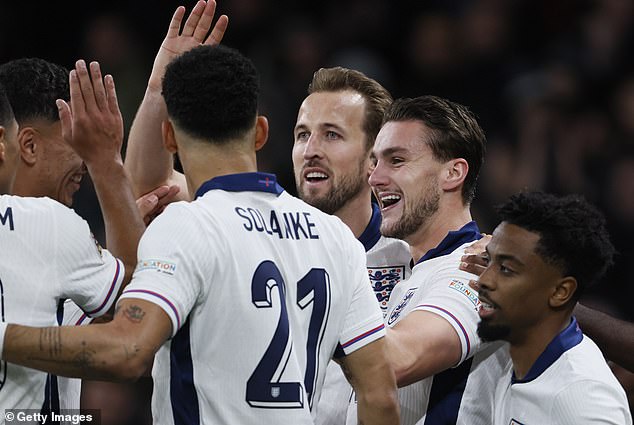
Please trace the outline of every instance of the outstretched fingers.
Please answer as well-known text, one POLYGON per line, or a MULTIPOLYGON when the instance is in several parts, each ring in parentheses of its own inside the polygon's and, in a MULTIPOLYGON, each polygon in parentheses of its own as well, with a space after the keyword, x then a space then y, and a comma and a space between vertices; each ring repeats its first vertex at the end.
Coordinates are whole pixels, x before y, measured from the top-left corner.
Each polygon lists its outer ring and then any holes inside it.
POLYGON ((103 83, 101 71, 98 62, 94 61, 90 63, 90 71, 92 80, 92 84, 94 95, 95 102, 99 110, 106 110, 108 106, 106 95, 106 91, 103 83))
POLYGON ((204 44, 211 45, 216 45, 220 44, 223 38, 228 26, 228 19, 227 15, 221 15, 215 25, 209 37, 205 40, 204 44))
POLYGON ((60 120, 62 132, 62 138, 65 140, 72 140, 72 118, 71 109, 67 102, 61 99, 57 99, 56 104, 58 108, 58 112, 60 120))
POLYGON ((76 72, 84 105, 86 111, 91 111, 97 108, 93 87, 89 73, 86 64, 84 60, 78 60, 76 63, 76 72))
POLYGON ((115 116, 120 114, 120 110, 118 104, 118 102, 114 80, 112 76, 108 74, 105 77, 105 83, 107 99, 108 108, 112 114, 116 115, 115 116))
POLYGON ((174 38, 178 36, 180 31, 182 20, 185 14, 186 10, 184 6, 179 6, 174 13, 169 25, 168 31, 166 37, 169 38, 174 38))
POLYGON ((204 11, 207 4, 204 0, 200 0, 194 7, 191 12, 185 23, 184 27, 181 34, 183 36, 192 36, 194 33, 202 16, 204 11))

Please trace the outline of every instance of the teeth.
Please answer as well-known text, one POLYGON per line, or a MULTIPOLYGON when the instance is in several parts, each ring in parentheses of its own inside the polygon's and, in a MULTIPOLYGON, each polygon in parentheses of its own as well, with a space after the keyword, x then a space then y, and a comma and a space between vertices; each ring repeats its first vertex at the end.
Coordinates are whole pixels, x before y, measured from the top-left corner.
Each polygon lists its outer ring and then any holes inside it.
POLYGON ((306 175, 306 178, 311 179, 325 179, 329 177, 325 174, 321 172, 311 172, 306 175))
POLYGON ((396 195, 387 195, 383 197, 381 197, 381 200, 385 202, 385 201, 389 201, 391 200, 396 201, 400 200, 400 196, 396 195))
POLYGON ((489 311, 494 310, 495 308, 494 306, 487 303, 481 301, 481 309, 489 311))

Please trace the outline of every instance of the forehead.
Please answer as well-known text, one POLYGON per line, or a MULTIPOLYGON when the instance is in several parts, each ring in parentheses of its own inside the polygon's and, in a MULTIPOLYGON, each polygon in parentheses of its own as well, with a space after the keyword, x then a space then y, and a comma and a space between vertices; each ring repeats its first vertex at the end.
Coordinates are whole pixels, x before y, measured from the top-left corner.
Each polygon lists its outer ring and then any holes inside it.
POLYGON ((487 248, 487 249, 492 256, 499 255, 515 257, 520 261, 527 264, 539 259, 535 249, 540 239, 540 234, 525 229, 519 226, 505 222, 501 222, 494 231, 492 239, 487 248))
POLYGON ((329 123, 344 126, 356 125, 360 127, 364 117, 365 100, 361 94, 353 91, 340 91, 336 92, 321 92, 313 93, 304 100, 299 110, 297 123, 298 125, 319 124, 329 123))
POLYGON ((412 120, 407 121, 390 121, 383 125, 377 136, 373 151, 377 157, 390 153, 396 152, 413 153, 411 154, 431 153, 431 149, 426 142, 431 135, 431 131, 423 122, 412 120))

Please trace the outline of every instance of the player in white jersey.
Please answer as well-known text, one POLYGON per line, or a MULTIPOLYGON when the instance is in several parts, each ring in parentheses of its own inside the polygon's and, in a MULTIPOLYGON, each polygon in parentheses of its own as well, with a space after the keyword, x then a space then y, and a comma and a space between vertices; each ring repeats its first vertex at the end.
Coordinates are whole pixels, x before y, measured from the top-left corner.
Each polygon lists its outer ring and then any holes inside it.
POLYGON ((515 424, 575 424, 586 423, 631 424, 632 420, 624 390, 610 371, 599 349, 579 328, 572 314, 576 302, 587 287, 600 279, 611 264, 614 253, 601 213, 581 198, 574 196, 561 197, 536 192, 514 195, 497 210, 502 223, 496 228, 487 249, 488 266, 478 280, 481 320, 477 332, 483 340, 503 340, 509 342, 510 360, 494 387, 495 394, 489 423, 502 425, 515 424))
MULTIPOLYGON (((380 213, 376 204, 371 204, 371 193, 367 180, 371 167, 370 152, 385 109, 392 101, 390 94, 375 81, 356 71, 342 68, 330 68, 317 71, 309 88, 309 95, 300 108, 298 123, 304 133, 312 133, 311 139, 296 144, 293 155, 296 171, 296 180, 300 198, 321 210, 339 217, 353 232, 366 249, 368 274, 382 309, 386 309, 390 291, 401 280, 409 275, 410 250, 404 242, 380 236, 380 213), (314 171, 317 167, 322 175, 321 179, 310 179, 310 189, 303 190, 307 181, 304 164, 310 164, 314 171), (336 136, 340 139, 325 144, 327 137, 336 136)), ((195 46, 199 43, 185 32, 178 37, 166 38, 157 55, 146 95, 133 124, 128 146, 126 164, 139 193, 164 183, 177 182, 184 188, 185 181, 182 175, 173 170, 171 155, 156 141, 160 139, 161 105, 163 101, 158 86, 166 59, 195 46)), ((333 362, 329 364, 319 408, 318 424, 343 423, 351 389, 338 364, 333 362)), ((191 13, 205 16, 190 33, 207 32, 211 27, 210 3, 206 9, 191 13)), ((182 199, 188 200, 186 190, 181 190, 182 199)), ((214 42, 219 42, 219 37, 212 37, 214 42)), ((221 26, 222 16, 215 27, 221 26)))
MULTIPOLYGON (((386 320, 389 327, 387 336, 389 359, 395 369, 399 386, 406 387, 399 391, 403 423, 455 423, 465 379, 470 365, 464 361, 478 349, 479 343, 475 330, 477 325, 476 294, 468 288, 469 275, 458 270, 462 250, 480 236, 477 226, 472 222, 469 207, 483 157, 485 138, 473 115, 463 106, 432 96, 396 100, 388 110, 374 147, 376 166, 370 177, 370 182, 380 203, 383 221, 381 227, 381 234, 406 241, 417 264, 408 280, 398 285, 390 297, 386 320)), ((348 421, 353 424, 357 419, 351 414, 348 421)))
MULTIPOLYGON (((3 237, 1 239, 0 277, 2 284, 2 320, 39 326, 55 324, 59 301, 69 297, 81 307, 88 316, 101 316, 111 307, 125 277, 125 265, 97 244, 84 221, 71 210, 56 201, 44 198, 25 198, 7 195, 1 195, 0 204, 3 237)), ((135 263, 134 248, 143 229, 143 224, 133 201, 126 204, 133 197, 130 188, 126 184, 119 154, 122 138, 122 125, 112 83, 104 89, 97 63, 91 64, 91 71, 95 77, 95 84, 91 85, 86 66, 82 61, 71 75, 73 116, 63 101, 58 104, 65 140, 81 152, 94 179, 101 201, 106 200, 111 204, 117 198, 117 213, 110 209, 106 222, 116 230, 112 234, 122 253, 132 254, 124 259, 130 263, 135 263), (89 100, 88 89, 94 98, 101 93, 103 103, 85 105, 89 100), (124 237, 123 223, 130 234, 124 237)), ((0 392, 0 405, 4 408, 39 409, 43 407, 46 374, 3 362, 3 383, 0 392)), ((9 192, 13 182, 9 175, 17 170, 18 161, 17 157, 3 160, 3 194, 9 192)), ((19 156, 18 131, 5 140, 19 156)), ((9 126, 17 128, 17 121, 11 120, 9 126)))
MULTIPOLYGON (((270 175, 256 173, 256 152, 267 141, 267 119, 257 116, 257 76, 252 63, 231 48, 201 46, 178 57, 168 67, 163 80, 163 91, 171 119, 164 124, 166 147, 181 156, 191 194, 200 195, 195 202, 170 206, 150 227, 139 247, 140 260, 132 283, 122 297, 113 322, 103 325, 57 329, 64 347, 61 357, 41 352, 37 342, 38 329, 8 326, 3 355, 8 360, 67 374, 124 377, 139 375, 160 347, 153 374, 158 381, 169 375, 171 388, 156 393, 152 404, 156 423, 181 423, 182 418, 197 419, 204 423, 267 422, 312 423, 311 408, 319 397, 325 366, 339 344, 345 356, 340 359, 361 397, 360 416, 368 423, 395 423, 398 419, 394 376, 385 359, 381 314, 367 280, 363 251, 343 223, 285 194, 270 175), (31 349, 40 355, 37 361, 29 357, 31 349), (82 362, 69 361, 80 355, 82 362)), ((179 7, 172 30, 177 32, 184 9, 179 7)))

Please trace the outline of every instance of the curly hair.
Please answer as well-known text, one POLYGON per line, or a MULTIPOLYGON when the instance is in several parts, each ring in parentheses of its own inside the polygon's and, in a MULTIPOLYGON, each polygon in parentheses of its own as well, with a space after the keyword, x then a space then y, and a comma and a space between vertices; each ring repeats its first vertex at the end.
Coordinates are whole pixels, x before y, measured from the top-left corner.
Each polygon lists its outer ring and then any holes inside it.
POLYGON ((511 196, 506 202, 496 208, 500 219, 504 222, 518 226, 526 230, 539 234, 540 238, 535 251, 546 262, 560 269, 563 275, 575 277, 578 286, 573 299, 578 300, 584 291, 602 278, 606 271, 613 263, 615 249, 610 240, 604 215, 582 197, 577 195, 557 196, 541 192, 526 192, 511 196))
POLYGON ((14 119, 14 115, 10 104, 6 96, 4 87, 0 83, 0 126, 6 127, 14 119))
POLYGON ((366 135, 366 149, 369 150, 373 147, 376 137, 380 129, 384 114, 387 109, 393 100, 391 94, 381 85, 361 72, 354 70, 341 67, 334 67, 332 68, 321 68, 313 74, 313 78, 308 88, 308 94, 323 92, 336 92, 350 90, 358 93, 362 95, 365 101, 365 114, 364 118, 363 129, 366 135))
POLYGON ((255 124, 259 90, 259 79, 256 68, 251 61, 236 50, 221 45, 212 47, 203 44, 174 59, 167 67, 163 81, 162 91, 167 107, 168 114, 175 124, 191 136, 214 143, 221 144, 240 137, 255 124))
POLYGON ((28 120, 42 118, 52 122, 59 121, 58 110, 55 101, 59 99, 70 100, 69 71, 63 67, 39 58, 23 58, 8 62, 0 66, 0 82, 4 85, 7 97, 12 107, 17 123, 23 123, 28 120))
POLYGON ((435 158, 440 161, 446 161, 457 158, 462 158, 467 161, 469 169, 462 188, 462 197, 465 205, 469 205, 475 196, 475 189, 479 173, 484 160, 486 141, 484 133, 473 113, 465 106, 442 98, 427 95, 414 98, 404 98, 395 100, 386 113, 383 122, 384 124, 391 121, 420 121, 432 130, 432 136, 425 141, 432 151, 435 158))

